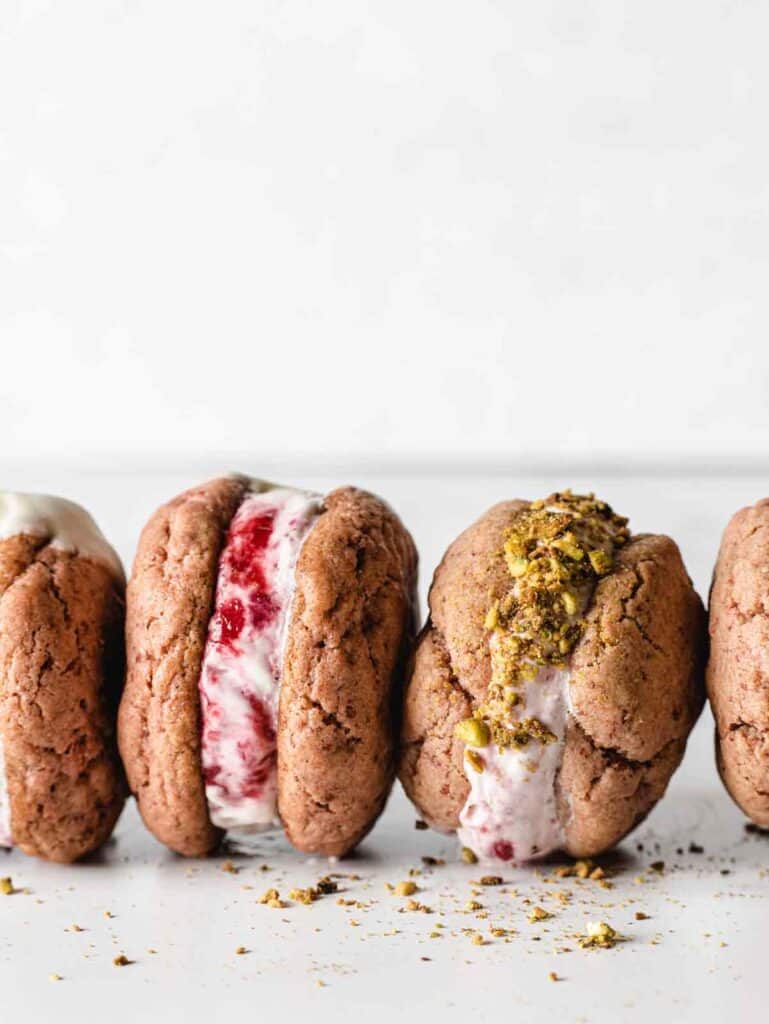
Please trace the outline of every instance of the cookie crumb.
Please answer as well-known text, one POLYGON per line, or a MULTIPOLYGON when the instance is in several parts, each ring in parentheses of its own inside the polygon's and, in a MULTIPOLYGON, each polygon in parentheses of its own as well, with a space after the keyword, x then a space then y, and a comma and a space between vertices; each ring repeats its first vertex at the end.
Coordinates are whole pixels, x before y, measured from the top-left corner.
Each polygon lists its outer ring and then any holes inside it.
POLYGON ((63 980, 62 976, 57 973, 51 973, 49 976, 49 980, 53 982, 55 982, 63 980))
POLYGON ((118 967, 122 967, 131 965, 135 962, 130 960, 122 953, 115 957, 114 957, 112 962, 114 966, 118 967))
POLYGON ((557 982, 562 980, 555 971, 551 971, 548 975, 548 979, 552 982, 557 982))
POLYGON ((414 825, 415 829, 420 831, 427 830, 429 826, 424 820, 420 819, 416 819, 414 825))
POLYGON ((246 947, 241 945, 236 948, 235 953, 237 955, 245 955, 248 951, 246 947))
POLYGON ((503 884, 503 879, 501 876, 491 875, 483 876, 479 879, 479 884, 483 886, 497 886, 503 884))

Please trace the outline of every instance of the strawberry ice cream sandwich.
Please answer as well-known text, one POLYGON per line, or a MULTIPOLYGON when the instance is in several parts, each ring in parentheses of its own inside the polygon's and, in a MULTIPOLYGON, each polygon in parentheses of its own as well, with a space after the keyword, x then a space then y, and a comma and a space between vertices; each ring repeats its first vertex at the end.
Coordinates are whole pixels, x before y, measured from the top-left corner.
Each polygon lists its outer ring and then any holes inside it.
POLYGON ((456 832, 469 857, 489 862, 526 862, 560 850, 575 856, 592 856, 607 850, 640 822, 663 794, 703 705, 704 611, 673 540, 661 535, 631 535, 626 523, 603 502, 566 491, 536 502, 510 501, 495 505, 450 546, 435 574, 430 593, 430 617, 419 638, 405 702, 399 777, 422 816, 437 829, 456 832))
POLYGON ((415 610, 416 553, 410 536, 394 512, 377 497, 355 488, 342 488, 324 496, 236 475, 210 481, 178 496, 155 512, 142 533, 128 587, 126 687, 119 714, 119 743, 128 778, 146 826, 165 844, 182 855, 199 856, 212 852, 225 835, 235 843, 281 824, 297 849, 327 855, 344 855, 368 832, 383 808, 393 781, 395 736, 405 660, 412 639, 415 610))
POLYGON ((25 852, 55 861, 71 862, 98 848, 110 835, 124 803, 125 785, 115 740, 115 719, 124 673, 123 640, 125 579, 120 561, 86 511, 68 500, 42 495, 0 492, 0 846, 17 846, 25 852))

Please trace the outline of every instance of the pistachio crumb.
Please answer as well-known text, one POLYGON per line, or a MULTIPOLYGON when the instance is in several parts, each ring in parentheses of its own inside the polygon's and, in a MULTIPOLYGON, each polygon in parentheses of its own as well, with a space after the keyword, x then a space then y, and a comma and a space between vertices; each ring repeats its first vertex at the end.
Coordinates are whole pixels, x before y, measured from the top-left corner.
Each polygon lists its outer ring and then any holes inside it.
POLYGON ((12 895, 17 891, 15 888, 11 877, 0 878, 0 892, 4 895, 12 895))
POLYGON ((410 880, 398 882, 395 888, 395 894, 399 896, 412 896, 418 889, 417 884, 410 880))
POLYGON ((619 940, 619 936, 615 929, 605 922, 588 922, 585 931, 585 936, 580 939, 580 945, 584 948, 612 948, 619 940))
POLYGON ((529 923, 535 923, 549 919, 554 915, 538 905, 537 905, 532 908, 528 916, 529 923))
POLYGON ((316 891, 311 887, 306 888, 295 888, 289 891, 289 899, 296 901, 305 905, 308 905, 315 901, 316 897, 316 891))
POLYGON ((483 886, 497 886, 503 884, 503 879, 501 876, 491 875, 483 876, 479 879, 479 883, 483 886))
POLYGON ((462 861, 468 864, 473 864, 477 863, 477 857, 473 850, 468 847, 463 847, 461 851, 461 857, 462 861))

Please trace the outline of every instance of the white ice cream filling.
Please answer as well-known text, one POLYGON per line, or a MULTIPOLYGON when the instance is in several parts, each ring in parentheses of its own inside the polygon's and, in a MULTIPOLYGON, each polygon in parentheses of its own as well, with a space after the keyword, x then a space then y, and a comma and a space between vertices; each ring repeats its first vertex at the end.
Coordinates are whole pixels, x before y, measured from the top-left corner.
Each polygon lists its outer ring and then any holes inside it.
MULTIPOLYGON (((118 555, 107 541, 90 515, 82 507, 71 501, 54 496, 0 491, 0 540, 23 534, 41 538, 55 548, 80 555, 104 566, 120 581, 124 582, 124 571, 118 555)), ((2 721, 0 718, 0 846, 12 846, 10 812, 2 737, 2 721)))
POLYGON ((256 483, 233 517, 219 562, 214 611, 209 627, 200 680, 202 720, 201 757, 210 821, 236 838, 279 825, 277 806, 277 714, 286 636, 295 590, 295 570, 300 551, 322 508, 320 495, 256 483))
POLYGON ((570 674, 568 670, 542 665, 536 677, 526 684, 524 702, 526 715, 537 718, 556 738, 550 743, 532 742, 523 748, 507 747, 500 750, 492 743, 476 752, 483 762, 483 771, 477 772, 465 759, 464 766, 471 789, 461 813, 458 834, 461 843, 472 850, 479 859, 487 861, 525 861, 544 856, 563 845, 563 830, 557 811, 555 785, 562 760, 569 709, 568 688, 570 674))

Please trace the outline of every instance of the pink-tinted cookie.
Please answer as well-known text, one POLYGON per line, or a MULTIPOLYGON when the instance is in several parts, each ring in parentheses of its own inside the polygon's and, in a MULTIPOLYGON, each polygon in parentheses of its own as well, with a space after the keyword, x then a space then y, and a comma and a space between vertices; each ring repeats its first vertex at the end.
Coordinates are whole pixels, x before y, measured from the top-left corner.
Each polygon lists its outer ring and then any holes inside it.
POLYGON ((711 641, 707 677, 708 694, 716 723, 716 746, 718 767, 726 788, 739 806, 756 824, 766 827, 769 823, 769 498, 737 512, 726 527, 717 560, 710 597, 709 622, 711 641))
POLYGON ((161 841, 184 855, 211 853, 225 833, 237 839, 281 823, 298 849, 338 856, 350 850, 373 825, 390 791, 394 770, 394 732, 406 655, 413 635, 416 556, 411 538, 393 511, 377 497, 350 487, 322 496, 236 476, 210 481, 179 496, 156 512, 143 531, 128 588, 127 642, 128 678, 120 713, 120 745, 129 781, 146 824, 161 841))
POLYGON ((54 861, 71 862, 98 848, 110 835, 124 803, 125 785, 116 747, 115 718, 123 677, 124 581, 120 562, 83 509, 60 498, 0 492, 0 845, 16 845, 26 852, 54 861))

